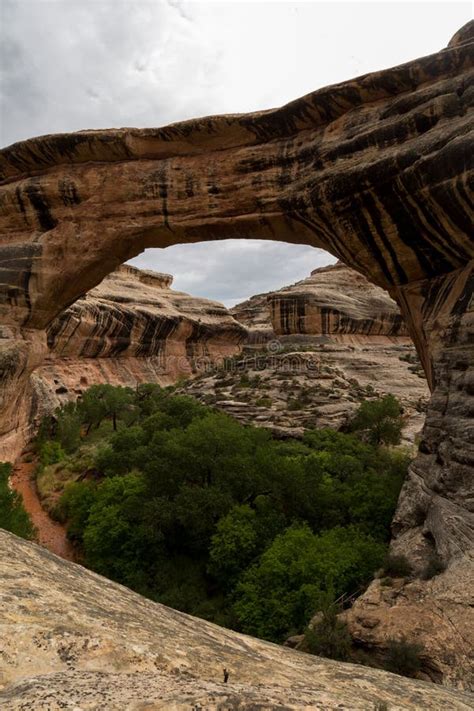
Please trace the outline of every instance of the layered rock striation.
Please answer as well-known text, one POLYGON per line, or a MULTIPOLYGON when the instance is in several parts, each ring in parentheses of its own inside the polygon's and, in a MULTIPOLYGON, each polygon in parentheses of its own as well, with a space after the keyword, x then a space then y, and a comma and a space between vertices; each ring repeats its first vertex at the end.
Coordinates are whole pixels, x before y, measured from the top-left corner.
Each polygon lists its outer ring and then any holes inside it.
POLYGON ((78 565, 62 560, 43 549, 0 530, 0 706, 6 710, 72 708, 119 710, 200 709, 219 711, 226 709, 344 709, 348 711, 383 708, 467 711, 472 708, 473 699, 471 695, 372 669, 319 658, 245 636, 154 603, 78 565), (229 671, 229 681, 223 684, 223 667, 229 671))
POLYGON ((393 394, 400 400, 404 411, 404 442, 412 447, 422 428, 428 397, 428 387, 414 347, 396 304, 385 291, 369 282, 360 274, 341 264, 315 269, 308 278, 277 291, 255 296, 231 309, 232 314, 246 326, 248 335, 242 356, 227 364, 226 371, 203 374, 183 386, 183 390, 227 412, 246 424, 250 422, 269 428, 278 436, 301 436, 307 428, 320 427, 340 428, 346 424, 362 400, 393 394))
POLYGON ((310 277, 288 288, 284 288, 267 296, 267 300, 273 329, 276 335, 330 335, 333 339, 339 336, 363 336, 410 337, 397 305, 387 292, 371 283, 363 276, 341 263, 313 270, 310 277))
POLYGON ((59 404, 80 394, 91 385, 103 382, 134 387, 141 382, 156 382, 166 385, 197 372, 202 372, 239 352, 247 330, 237 322, 222 304, 193 296, 171 289, 173 277, 124 265, 120 267, 53 321, 47 329, 48 354, 42 365, 33 375, 34 392, 30 422, 34 422, 42 412, 51 411, 59 404))

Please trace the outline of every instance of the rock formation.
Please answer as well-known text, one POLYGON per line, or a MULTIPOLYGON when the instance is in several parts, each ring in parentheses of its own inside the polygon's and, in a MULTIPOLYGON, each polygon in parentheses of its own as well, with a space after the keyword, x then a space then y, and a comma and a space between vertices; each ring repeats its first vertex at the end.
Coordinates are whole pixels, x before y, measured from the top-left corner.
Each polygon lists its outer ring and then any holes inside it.
POLYGON ((220 711, 227 709, 325 709, 367 710, 386 708, 404 710, 420 709, 466 711, 472 708, 473 696, 365 667, 326 660, 248 637, 154 603, 77 565, 63 560, 32 544, 0 531, 0 705, 4 710, 78 708, 116 710, 201 709, 220 711), (230 671, 228 683, 223 683, 223 667, 230 671))
POLYGON ((428 396, 426 380, 396 303, 381 288, 369 283, 362 275, 340 264, 314 270, 309 278, 277 291, 255 296, 233 308, 230 312, 249 329, 242 356, 228 365, 225 372, 206 373, 184 384, 183 390, 227 412, 245 423, 249 422, 269 428, 278 436, 301 436, 307 427, 342 427, 363 399, 393 393, 404 407, 404 442, 412 445, 422 428, 428 396))
POLYGON ((408 332, 397 305, 384 290, 368 282, 365 277, 339 263, 331 266, 314 270, 310 277, 286 289, 282 289, 267 296, 267 300, 270 310, 273 329, 276 335, 300 334, 342 336, 367 336, 408 337, 408 332))
POLYGON ((90 385, 103 382, 134 387, 140 382, 157 382, 163 385, 175 382, 177 378, 201 371, 240 351, 240 344, 246 336, 246 329, 239 324, 221 304, 171 290, 172 276, 139 270, 130 266, 121 266, 54 320, 47 329, 48 354, 43 363, 32 376, 34 393, 30 423, 40 413, 52 410, 61 403, 78 395, 90 385))
POLYGON ((447 571, 435 576, 430 580, 396 580, 388 586, 378 578, 343 616, 348 624, 352 637, 359 646, 376 657, 384 654, 391 639, 405 635, 408 641, 423 645, 423 664, 427 678, 438 683, 474 691, 473 645, 474 641, 474 567, 469 557, 457 557, 447 571))
POLYGON ((0 419, 3 451, 11 451, 25 411, 21 405, 31 388, 30 373, 42 363, 47 347, 45 330, 56 316, 120 264, 148 247, 213 239, 254 237, 310 244, 325 249, 384 289, 398 302, 425 369, 432 396, 419 453, 402 492, 394 524, 395 547, 416 559, 435 549, 446 564, 473 556, 474 526, 472 491, 474 424, 472 405, 472 305, 474 242, 472 238, 472 85, 474 22, 458 32, 444 51, 398 66, 316 91, 279 109, 250 114, 213 117, 175 124, 161 129, 124 129, 82 132, 31 139, 6 148, 0 153, 0 360, 1 386, 0 419))

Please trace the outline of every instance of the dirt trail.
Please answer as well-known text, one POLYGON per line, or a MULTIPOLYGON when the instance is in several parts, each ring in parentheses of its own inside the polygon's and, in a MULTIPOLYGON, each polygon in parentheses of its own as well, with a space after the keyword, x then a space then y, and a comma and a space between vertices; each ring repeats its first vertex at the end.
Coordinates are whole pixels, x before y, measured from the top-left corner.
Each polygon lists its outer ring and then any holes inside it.
POLYGON ((34 476, 35 462, 23 462, 19 461, 15 466, 11 479, 12 488, 22 495, 24 506, 37 530, 37 542, 50 551, 68 560, 75 560, 74 550, 66 535, 66 527, 59 523, 52 520, 42 506, 38 495, 34 476))

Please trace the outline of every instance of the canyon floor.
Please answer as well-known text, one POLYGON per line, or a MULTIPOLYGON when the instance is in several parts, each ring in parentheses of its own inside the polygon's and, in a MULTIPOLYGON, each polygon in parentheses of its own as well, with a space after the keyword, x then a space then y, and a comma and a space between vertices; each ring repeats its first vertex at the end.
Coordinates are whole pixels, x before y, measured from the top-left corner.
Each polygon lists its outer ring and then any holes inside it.
POLYGON ((74 550, 66 535, 66 527, 58 522, 53 520, 42 505, 36 486, 35 473, 37 462, 21 460, 15 465, 10 481, 12 488, 22 496, 24 506, 36 530, 36 539, 38 544, 55 554, 67 560, 74 560, 74 550))

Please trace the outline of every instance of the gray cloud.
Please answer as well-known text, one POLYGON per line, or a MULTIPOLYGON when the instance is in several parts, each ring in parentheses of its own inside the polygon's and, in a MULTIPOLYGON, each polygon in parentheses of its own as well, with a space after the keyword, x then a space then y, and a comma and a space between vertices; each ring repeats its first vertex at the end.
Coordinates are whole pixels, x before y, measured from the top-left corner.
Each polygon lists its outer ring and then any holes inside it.
MULTIPOLYGON (((315 2, 196 2, 148 0, 0 0, 0 146, 40 134, 117 126, 156 126, 195 116, 228 112, 241 112, 274 107, 313 90, 370 71, 394 65, 438 50, 471 15, 470 2, 315 2)), ((165 250, 151 250, 133 261, 143 266, 173 273, 177 288, 230 302, 298 280, 330 257, 308 247, 271 243, 232 242, 179 246, 165 250)))
POLYGON ((307 276, 312 269, 336 261, 333 257, 322 250, 303 245, 296 245, 258 240, 227 240, 222 242, 203 243, 188 245, 179 245, 165 249, 150 249, 132 261, 136 266, 174 274, 174 288, 193 294, 221 301, 227 306, 232 306, 254 294, 273 290, 292 283, 307 276))

